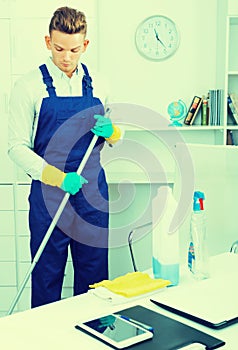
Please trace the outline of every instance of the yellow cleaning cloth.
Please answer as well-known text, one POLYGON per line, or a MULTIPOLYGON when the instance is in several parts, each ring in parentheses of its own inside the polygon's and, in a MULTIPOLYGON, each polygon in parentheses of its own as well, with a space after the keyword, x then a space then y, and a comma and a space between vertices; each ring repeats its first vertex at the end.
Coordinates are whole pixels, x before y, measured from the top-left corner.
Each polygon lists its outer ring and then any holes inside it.
POLYGON ((171 284, 171 282, 167 280, 161 279, 152 279, 147 273, 137 272, 133 272, 131 273, 127 273, 126 275, 118 277, 111 281, 109 280, 104 280, 98 283, 93 284, 88 286, 91 288, 102 287, 108 288, 107 289, 114 293, 119 294, 125 297, 132 297, 151 292, 158 289, 163 288, 171 284))

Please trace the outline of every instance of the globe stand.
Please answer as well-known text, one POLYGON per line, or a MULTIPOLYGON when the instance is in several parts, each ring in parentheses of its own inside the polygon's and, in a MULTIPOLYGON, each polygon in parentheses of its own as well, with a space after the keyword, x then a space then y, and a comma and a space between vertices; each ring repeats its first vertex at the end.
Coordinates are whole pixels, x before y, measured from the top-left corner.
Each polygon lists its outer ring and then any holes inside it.
POLYGON ((179 126, 180 128, 183 124, 176 120, 170 120, 173 122, 168 125, 169 126, 177 126, 175 127, 179 126))

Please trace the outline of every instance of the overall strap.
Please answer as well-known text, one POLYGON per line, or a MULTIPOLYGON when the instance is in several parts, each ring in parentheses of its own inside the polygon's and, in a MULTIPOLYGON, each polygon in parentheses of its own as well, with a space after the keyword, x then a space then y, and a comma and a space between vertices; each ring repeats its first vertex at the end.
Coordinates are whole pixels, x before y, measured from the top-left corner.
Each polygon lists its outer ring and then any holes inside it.
POLYGON ((81 63, 82 66, 84 71, 84 75, 82 81, 82 86, 83 96, 92 97, 93 97, 92 89, 93 90, 92 84, 92 80, 90 76, 87 68, 86 65, 85 65, 81 63))
POLYGON ((46 86, 47 86, 46 90, 47 90, 50 97, 55 97, 56 95, 55 88, 52 83, 53 83, 53 80, 49 73, 49 72, 46 65, 44 64, 39 67, 39 68, 41 71, 43 77, 43 81, 46 86))

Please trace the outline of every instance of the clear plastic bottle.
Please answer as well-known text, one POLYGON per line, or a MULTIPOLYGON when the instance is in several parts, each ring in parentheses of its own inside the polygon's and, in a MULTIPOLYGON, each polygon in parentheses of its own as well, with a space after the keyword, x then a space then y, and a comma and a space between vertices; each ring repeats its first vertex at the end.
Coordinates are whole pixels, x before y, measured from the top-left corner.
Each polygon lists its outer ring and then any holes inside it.
POLYGON ((195 191, 193 201, 193 211, 191 216, 190 231, 190 241, 188 255, 188 266, 190 270, 193 274, 194 278, 198 280, 205 279, 209 277, 209 263, 207 246, 206 239, 206 221, 204 207, 204 201, 205 197, 203 192, 195 191))
POLYGON ((177 203, 172 193, 172 189, 167 186, 161 186, 158 190, 157 196, 153 199, 152 204, 153 235, 153 254, 152 263, 154 278, 160 278, 170 280, 172 285, 177 285, 179 282, 179 231, 169 232, 171 221, 177 207, 177 203), (159 217, 161 213, 161 219, 159 217))

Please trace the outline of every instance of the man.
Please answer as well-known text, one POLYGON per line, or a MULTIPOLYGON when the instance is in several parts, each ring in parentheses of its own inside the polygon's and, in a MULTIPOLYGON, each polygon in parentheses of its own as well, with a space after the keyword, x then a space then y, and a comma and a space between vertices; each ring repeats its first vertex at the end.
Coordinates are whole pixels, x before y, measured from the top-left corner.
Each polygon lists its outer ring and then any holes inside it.
POLYGON ((45 37, 46 46, 52 53, 46 64, 18 79, 13 89, 10 102, 9 139, 9 155, 32 179, 29 201, 30 205, 29 222, 31 237, 30 248, 33 259, 58 207, 66 192, 72 194, 32 274, 32 307, 43 305, 60 299, 69 244, 74 268, 74 295, 87 292, 89 284, 108 278, 108 190, 104 172, 100 164, 100 152, 106 139, 107 143, 112 144, 120 139, 120 129, 104 116, 104 109, 100 99, 93 96, 92 80, 86 66, 79 63, 81 56, 86 50, 89 42, 86 38, 87 26, 85 15, 81 12, 67 7, 63 7, 56 10, 49 24, 49 36, 45 37), (99 138, 81 174, 76 173, 79 165, 95 133, 99 138))

